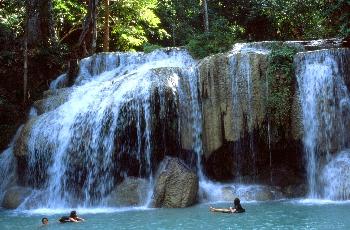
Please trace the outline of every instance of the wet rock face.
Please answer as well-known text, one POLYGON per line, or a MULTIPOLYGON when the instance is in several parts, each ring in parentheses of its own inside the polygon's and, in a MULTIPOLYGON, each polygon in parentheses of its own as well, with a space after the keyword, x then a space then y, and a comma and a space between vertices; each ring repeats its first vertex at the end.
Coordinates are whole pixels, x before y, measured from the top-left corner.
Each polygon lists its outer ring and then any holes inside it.
POLYGON ((250 185, 246 186, 228 187, 223 188, 221 192, 222 192, 223 200, 228 201, 232 201, 237 197, 238 197, 243 200, 267 201, 272 200, 280 199, 284 196, 283 195, 279 188, 275 187, 267 186, 253 185, 249 186, 250 185))
POLYGON ((3 201, 1 206, 7 209, 15 209, 31 194, 32 190, 28 188, 24 187, 16 186, 14 187, 12 187, 6 191, 3 201))
POLYGON ((194 204, 196 201, 198 189, 198 178, 195 172, 191 171, 183 162, 176 158, 167 157, 163 161, 161 165, 156 179, 153 196, 153 207, 180 208, 187 207, 194 204))
POLYGON ((68 101, 69 95, 72 90, 68 89, 70 88, 64 88, 66 89, 52 90, 51 90, 44 92, 44 97, 43 99, 35 101, 33 105, 39 115, 54 110, 60 106, 61 105, 68 101))
POLYGON ((259 128, 263 124, 266 114, 266 82, 267 54, 255 53, 228 53, 212 56, 203 60, 200 64, 200 93, 202 101, 203 115, 203 135, 204 153, 207 157, 214 151, 228 141, 238 141, 246 133, 259 128))
MULTIPOLYGON (((236 179, 249 183, 264 182, 270 183, 270 172, 284 165, 293 169, 293 174, 297 174, 303 164, 303 160, 300 142, 302 135, 300 113, 300 103, 298 99, 298 95, 294 95, 294 99, 292 107, 291 122, 287 125, 291 130, 283 130, 270 124, 274 124, 269 115, 267 109, 269 90, 267 75, 269 51, 274 42, 249 44, 239 49, 234 48, 231 52, 215 55, 204 59, 199 63, 200 81, 199 87, 203 113, 203 139, 204 167, 208 177, 220 181, 228 181, 236 179)), ((295 42, 294 46, 301 50, 303 49, 301 44, 295 42)), ((275 182, 271 184, 282 184, 282 182, 275 182)), ((295 93, 295 88, 290 90, 295 93)))
POLYGON ((122 183, 117 185, 116 187, 111 193, 107 199, 107 204, 111 206, 136 206, 144 204, 146 202, 147 194, 149 186, 148 182, 145 179, 130 177, 124 179, 122 183))

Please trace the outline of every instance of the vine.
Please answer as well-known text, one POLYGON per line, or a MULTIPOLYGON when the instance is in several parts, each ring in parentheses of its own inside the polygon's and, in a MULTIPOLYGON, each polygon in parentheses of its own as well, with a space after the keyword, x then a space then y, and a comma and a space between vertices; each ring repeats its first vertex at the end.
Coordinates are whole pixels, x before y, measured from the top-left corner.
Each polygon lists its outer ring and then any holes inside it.
POLYGON ((272 125, 282 128, 288 128, 290 123, 291 114, 292 106, 293 88, 295 80, 294 75, 293 57, 298 51, 296 47, 285 45, 274 45, 268 58, 267 80, 268 82, 268 94, 267 107, 268 113, 270 117, 272 125))

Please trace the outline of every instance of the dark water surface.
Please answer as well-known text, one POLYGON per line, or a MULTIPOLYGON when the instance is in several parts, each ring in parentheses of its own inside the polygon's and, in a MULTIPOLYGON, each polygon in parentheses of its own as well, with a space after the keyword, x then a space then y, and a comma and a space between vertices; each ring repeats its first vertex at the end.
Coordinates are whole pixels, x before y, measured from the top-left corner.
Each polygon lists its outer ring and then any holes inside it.
MULTIPOLYGON (((61 215, 68 214, 69 210, 51 210, 11 211, 0 210, 0 229, 79 229, 184 229, 332 229, 350 229, 350 203, 311 202, 298 200, 298 201, 260 202, 252 203, 242 203, 247 213, 239 214, 233 214, 213 213, 208 211, 209 204, 203 204, 188 208, 182 209, 126 209, 122 210, 114 209, 77 209, 79 215, 86 219, 86 222, 61 224, 57 221, 61 215), (40 227, 42 217, 48 216, 50 222, 48 226, 40 227)), ((213 206, 220 207, 227 207, 229 204, 220 203, 213 206)))

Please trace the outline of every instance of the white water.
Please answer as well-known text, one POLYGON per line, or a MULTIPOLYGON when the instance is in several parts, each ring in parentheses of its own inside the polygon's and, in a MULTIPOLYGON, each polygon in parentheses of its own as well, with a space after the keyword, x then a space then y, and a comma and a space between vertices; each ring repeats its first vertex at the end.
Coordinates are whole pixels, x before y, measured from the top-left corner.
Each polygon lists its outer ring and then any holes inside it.
MULTIPOLYGON (((296 58, 295 62, 297 66, 297 77, 301 101, 304 132, 303 142, 305 150, 307 165, 307 176, 309 188, 308 198, 323 198, 340 199, 331 195, 338 192, 329 190, 339 189, 329 184, 325 192, 323 189, 323 179, 329 176, 318 177, 324 165, 332 159, 332 154, 345 148, 349 147, 350 102, 349 93, 343 78, 344 68, 349 68, 342 63, 349 56, 349 52, 344 49, 340 50, 324 50, 299 54, 296 58)), ((323 172, 333 174, 334 170, 327 170, 323 172)), ((348 196, 343 196, 341 199, 348 199, 348 196)), ((326 182, 332 184, 332 180, 326 182)))
POLYGON ((350 150, 348 149, 343 151, 342 151, 335 156, 323 169, 321 175, 324 186, 323 189, 324 198, 331 200, 350 200, 350 150))
POLYGON ((5 194, 6 188, 8 188, 12 183, 16 181, 16 169, 17 165, 16 164, 16 160, 13 154, 12 147, 13 146, 11 146, 2 153, 0 155, 0 160, 1 164, 0 165, 0 179, 1 177, 0 184, 0 205, 2 201, 5 194))
MULTIPOLYGON (((151 98, 154 90, 158 90, 160 99, 161 115, 165 113, 165 89, 172 89, 174 96, 178 89, 180 76, 185 81, 189 81, 192 89, 197 87, 197 75, 194 61, 185 50, 156 51, 150 54, 136 53, 119 53, 99 54, 82 60, 80 64, 80 72, 69 96, 68 101, 51 111, 38 116, 32 116, 30 132, 28 139, 28 183, 35 186, 39 189, 32 197, 36 199, 46 193, 48 199, 43 198, 36 208, 44 207, 49 208, 65 208, 79 205, 83 207, 93 207, 106 205, 104 198, 114 187, 116 176, 126 177, 129 172, 124 170, 116 163, 124 153, 134 157, 140 162, 139 173, 144 175, 149 181, 149 190, 145 205, 149 204, 151 197, 153 178, 153 173, 151 167, 152 148, 151 144, 152 130, 151 98), (136 140, 127 140, 132 136, 119 136, 136 126, 136 140), (120 151, 119 156, 115 156, 116 151, 120 151), (166 75, 162 75, 162 70, 166 75)), ((189 97, 197 103, 182 101, 195 107, 192 113, 193 121, 194 148, 200 160, 201 151, 200 134, 200 116, 197 91, 189 97)), ((50 85, 53 90, 58 88, 58 83, 66 76, 62 75, 50 85)), ((198 159, 199 176, 203 174, 198 159)), ((29 208, 24 203, 21 208, 29 208)))
POLYGON ((61 88, 68 82, 67 75, 66 73, 65 73, 61 75, 54 80, 50 83, 49 89, 53 89, 52 90, 61 88))
POLYGON ((13 153, 13 148, 15 140, 17 139, 20 132, 23 127, 24 126, 20 126, 10 144, 8 148, 0 154, 0 206, 2 202, 7 188, 8 188, 12 185, 14 185, 17 181, 17 161, 13 153))

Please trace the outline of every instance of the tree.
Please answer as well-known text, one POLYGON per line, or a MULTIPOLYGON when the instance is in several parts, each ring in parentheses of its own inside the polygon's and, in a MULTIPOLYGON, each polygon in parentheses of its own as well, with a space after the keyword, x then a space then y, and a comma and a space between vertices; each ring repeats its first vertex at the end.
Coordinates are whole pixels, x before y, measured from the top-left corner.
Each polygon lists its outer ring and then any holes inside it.
POLYGON ((160 18, 155 13, 157 6, 157 0, 120 0, 111 2, 110 7, 110 43, 111 49, 114 49, 122 51, 133 50, 141 50, 144 44, 148 42, 158 41, 163 38, 167 37, 168 33, 160 27, 161 23, 160 18))
POLYGON ((108 52, 109 50, 109 13, 109 0, 104 0, 104 11, 105 9, 104 16, 104 26, 103 43, 103 50, 104 52, 108 52))
POLYGON ((203 10, 202 4, 198 4, 198 0, 178 0, 174 1, 170 0, 158 0, 157 8, 156 13, 161 20, 161 25, 171 36, 167 37, 159 42, 165 46, 179 46, 186 45, 190 39, 194 37, 194 35, 198 33, 202 33, 204 29, 203 18, 202 16, 203 10))
POLYGON ((35 47, 41 44, 48 47, 49 40, 53 39, 54 35, 52 15, 52 4, 51 0, 26 0, 26 18, 27 16, 26 25, 26 36, 29 47, 35 47))
POLYGON ((23 75, 23 104, 26 105, 27 98, 28 76, 28 48, 36 48, 40 46, 47 47, 49 46, 49 41, 53 39, 54 35, 52 15, 52 4, 51 0, 27 0, 26 3, 25 38, 24 39, 24 55, 23 59, 24 61, 23 66, 24 70, 23 75))
POLYGON ((97 29, 97 12, 98 0, 89 0, 88 3, 88 8, 82 27, 82 31, 80 35, 79 39, 76 45, 77 50, 82 49, 82 56, 86 56, 88 54, 92 54, 96 51, 97 29))
POLYGON ((204 23, 205 33, 209 33, 209 24, 208 13, 208 9, 207 0, 202 0, 202 4, 204 17, 203 16, 204 20, 204 23))

